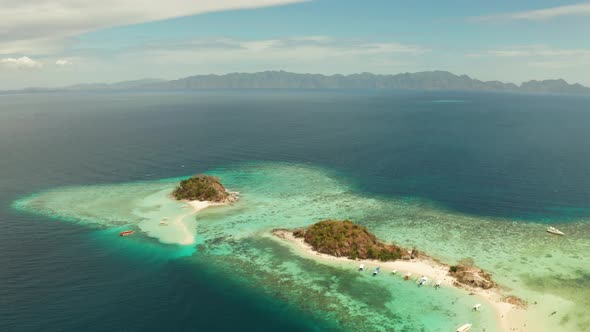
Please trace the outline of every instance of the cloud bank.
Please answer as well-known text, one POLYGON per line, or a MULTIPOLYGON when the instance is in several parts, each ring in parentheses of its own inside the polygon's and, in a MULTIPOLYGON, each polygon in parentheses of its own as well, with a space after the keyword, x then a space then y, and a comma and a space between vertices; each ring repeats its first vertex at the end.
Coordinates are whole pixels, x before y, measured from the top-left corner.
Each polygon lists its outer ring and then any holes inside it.
POLYGON ((72 63, 68 60, 60 59, 56 61, 55 64, 59 66, 64 66, 69 65, 72 63))
POLYGON ((357 71, 361 68, 365 70, 387 70, 391 66, 398 66, 413 61, 416 56, 429 53, 430 49, 419 45, 405 44, 392 41, 371 42, 359 40, 338 39, 326 36, 298 36, 278 39, 253 39, 249 40, 226 38, 203 39, 149 43, 120 55, 132 59, 143 59, 153 66, 172 65, 180 65, 196 68, 201 66, 209 68, 210 73, 212 69, 223 68, 223 72, 232 71, 239 71, 249 67, 253 70, 265 70, 275 68, 298 71, 307 69, 316 71, 323 68, 322 72, 335 72, 357 71))
POLYGON ((533 45, 518 45, 468 54, 467 56, 473 58, 493 58, 497 61, 502 61, 505 59, 517 63, 523 63, 531 67, 546 69, 584 68, 590 65, 590 49, 584 49, 580 48, 572 49, 557 48, 546 45, 538 44, 533 45))
POLYGON ((17 58, 6 58, 0 59, 0 65, 5 66, 3 67, 22 69, 39 68, 43 67, 41 63, 31 59, 31 58, 24 56, 23 57, 17 58))
POLYGON ((590 59, 590 49, 570 49, 556 48, 541 44, 537 44, 535 45, 518 45, 499 49, 483 51, 485 52, 471 54, 471 56, 485 56, 508 57, 584 57, 590 59))
POLYGON ((471 20, 477 22, 488 22, 514 20, 525 20, 534 21, 547 20, 567 16, 590 16, 590 3, 578 3, 580 4, 569 5, 536 10, 490 15, 471 18, 471 20))
POLYGON ((371 42, 360 40, 350 40, 333 38, 328 36, 298 36, 278 39, 248 39, 216 38, 152 43, 148 43, 130 51, 145 53, 156 56, 170 56, 186 54, 192 56, 203 57, 209 57, 213 60, 222 58, 226 55, 232 58, 251 57, 259 57, 266 60, 274 58, 300 60, 349 56, 384 55, 416 55, 425 53, 430 51, 430 49, 419 45, 398 43, 393 41, 371 42))
POLYGON ((182 0, 146 0, 142 1, 132 0, 30 0, 26 1, 0 0, 0 54, 38 54, 44 52, 54 45, 58 46, 67 43, 69 38, 83 33, 104 28, 133 24, 218 11, 255 8, 281 5, 302 2, 307 0, 198 0, 194 1, 182 0))

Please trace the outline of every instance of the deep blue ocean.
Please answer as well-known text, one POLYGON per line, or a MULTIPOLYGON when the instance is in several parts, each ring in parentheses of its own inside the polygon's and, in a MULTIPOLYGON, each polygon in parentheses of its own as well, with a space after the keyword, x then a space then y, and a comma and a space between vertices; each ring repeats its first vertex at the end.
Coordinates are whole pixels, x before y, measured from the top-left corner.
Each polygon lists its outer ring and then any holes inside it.
POLYGON ((348 177, 361 191, 378 196, 422 197, 449 209, 475 215, 508 217, 520 222, 563 222, 590 215, 590 97, 458 92, 296 91, 245 91, 65 93, 0 95, 0 331, 194 331, 217 330, 287 331, 330 330, 329 322, 319 321, 279 299, 262 295, 255 289, 246 289, 202 266, 161 258, 149 249, 123 254, 92 236, 95 230, 15 211, 10 205, 18 198, 58 186, 125 182, 183 176, 245 161, 282 161, 313 164, 332 169, 348 177))

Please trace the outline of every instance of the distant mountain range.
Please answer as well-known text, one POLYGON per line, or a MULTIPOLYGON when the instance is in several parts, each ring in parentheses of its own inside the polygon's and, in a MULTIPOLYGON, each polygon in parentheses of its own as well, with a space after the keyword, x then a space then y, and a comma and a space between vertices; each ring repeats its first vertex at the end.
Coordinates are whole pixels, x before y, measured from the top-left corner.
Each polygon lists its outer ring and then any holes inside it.
POLYGON ((119 82, 110 84, 102 83, 87 83, 74 85, 63 88, 69 90, 116 90, 135 89, 139 87, 146 86, 153 84, 163 83, 167 81, 160 79, 145 78, 145 79, 119 82))
POLYGON ((554 94, 590 94, 590 88, 577 84, 570 84, 562 79, 546 80, 540 81, 532 80, 519 85, 497 81, 481 81, 465 75, 458 75, 445 71, 431 71, 412 73, 404 73, 393 75, 380 75, 368 73, 345 75, 300 74, 282 71, 267 71, 254 73, 233 73, 222 75, 199 75, 173 80, 146 79, 108 84, 80 84, 57 89, 34 88, 22 90, 26 92, 51 91, 86 91, 109 90, 186 90, 209 89, 360 89, 403 90, 458 90, 481 91, 497 91, 554 94))

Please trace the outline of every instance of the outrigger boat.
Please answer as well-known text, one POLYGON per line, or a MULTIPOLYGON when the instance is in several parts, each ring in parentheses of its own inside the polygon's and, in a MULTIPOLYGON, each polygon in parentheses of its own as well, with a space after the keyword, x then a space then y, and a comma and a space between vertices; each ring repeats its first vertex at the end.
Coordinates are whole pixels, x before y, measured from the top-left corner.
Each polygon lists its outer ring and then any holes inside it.
POLYGON ((552 227, 551 226, 547 228, 547 232, 552 234, 559 235, 565 235, 564 233, 557 229, 558 228, 552 227))
POLYGON ((378 266, 373 272, 373 276, 376 276, 380 271, 380 266, 378 266))
POLYGON ((119 235, 123 237, 132 235, 133 233, 134 235, 134 231, 132 230, 128 230, 121 232, 119 235))
POLYGON ((422 276, 417 282, 419 286, 423 286, 424 285, 428 282, 428 278, 426 276, 422 276))
POLYGON ((456 331, 457 332, 466 332, 470 330, 471 330, 472 324, 467 323, 459 327, 456 331))

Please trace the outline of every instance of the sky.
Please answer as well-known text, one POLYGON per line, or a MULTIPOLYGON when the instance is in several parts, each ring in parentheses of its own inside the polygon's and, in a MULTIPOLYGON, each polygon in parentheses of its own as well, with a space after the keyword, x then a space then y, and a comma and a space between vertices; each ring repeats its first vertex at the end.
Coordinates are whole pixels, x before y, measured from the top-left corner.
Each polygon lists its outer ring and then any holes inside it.
POLYGON ((112 82, 145 78, 174 79, 199 74, 217 74, 271 70, 283 70, 301 73, 346 74, 365 72, 388 74, 434 70, 444 70, 480 79, 519 83, 530 80, 562 78, 570 82, 590 86, 590 1, 514 0, 228 0, 21 0, 0 0, 0 89, 16 89, 26 87, 55 87, 87 82, 112 82))

